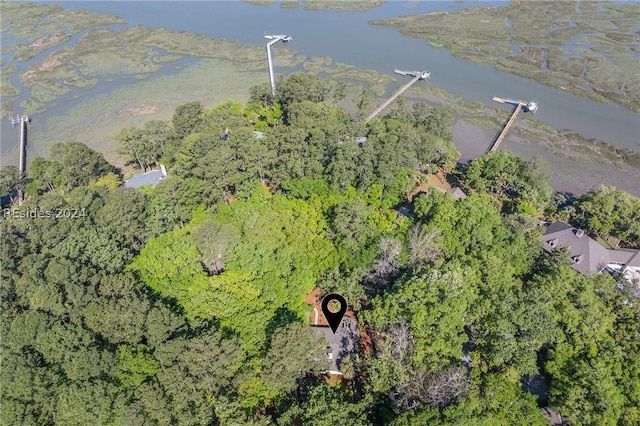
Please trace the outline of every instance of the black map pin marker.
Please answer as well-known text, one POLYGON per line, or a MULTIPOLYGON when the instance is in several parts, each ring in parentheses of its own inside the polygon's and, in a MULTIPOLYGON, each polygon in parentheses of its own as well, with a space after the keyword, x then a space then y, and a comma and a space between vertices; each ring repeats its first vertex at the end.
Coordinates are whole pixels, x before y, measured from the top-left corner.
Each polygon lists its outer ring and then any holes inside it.
POLYGON ((341 295, 333 293, 325 296, 322 302, 322 311, 330 327, 334 334, 335 334, 346 312, 347 308, 347 304, 345 299, 341 295), (336 301, 340 304, 340 308, 335 312, 329 309, 329 305, 331 301, 336 301))

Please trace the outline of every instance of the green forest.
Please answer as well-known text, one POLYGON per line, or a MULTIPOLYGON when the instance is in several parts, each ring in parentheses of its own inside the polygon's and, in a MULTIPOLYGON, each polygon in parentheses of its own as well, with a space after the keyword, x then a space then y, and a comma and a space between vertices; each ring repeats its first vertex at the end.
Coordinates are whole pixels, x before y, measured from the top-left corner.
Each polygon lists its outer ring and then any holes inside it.
MULTIPOLYGON (((0 192, 13 198, 2 219, 0 425, 473 425, 550 424, 540 408, 549 406, 572 425, 640 425, 640 302, 634 292, 606 273, 584 276, 574 270, 564 250, 544 251, 539 220, 564 220, 601 240, 614 240, 619 247, 640 248, 640 199, 613 187, 600 186, 572 199, 551 192, 545 163, 537 157, 527 161, 504 150, 488 153, 467 165, 456 164, 452 110, 398 101, 388 114, 365 123, 344 110, 346 84, 295 73, 279 82, 276 97, 265 84, 253 87, 246 105, 231 100, 207 109, 198 100, 177 107, 170 121, 157 120, 121 130, 117 138, 123 160, 139 172, 165 165, 169 175, 156 186, 123 187, 124 172, 79 142, 53 145, 48 158, 34 158, 25 178, 11 165, 0 171, 0 192), (329 374, 325 338, 309 325, 310 306, 304 300, 311 291, 343 294, 359 325, 361 350, 340 360, 341 377, 329 374), (409 194, 439 170, 449 172, 468 196, 458 199, 446 192, 427 190, 409 200, 409 194), (549 391, 540 397, 527 390, 535 377, 544 377, 549 391)), ((372 106, 365 90, 356 101, 356 117, 363 118, 372 106)))

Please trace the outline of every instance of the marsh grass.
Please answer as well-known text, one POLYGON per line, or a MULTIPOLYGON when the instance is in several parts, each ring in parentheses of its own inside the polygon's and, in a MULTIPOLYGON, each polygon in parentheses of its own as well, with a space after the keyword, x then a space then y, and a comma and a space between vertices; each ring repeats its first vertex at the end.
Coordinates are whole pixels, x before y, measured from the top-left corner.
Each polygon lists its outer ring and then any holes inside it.
MULTIPOLYGON (((103 28, 90 30, 75 44, 55 51, 40 61, 30 66, 21 76, 22 82, 31 89, 32 101, 24 103, 25 107, 32 111, 40 110, 43 103, 51 102, 67 92, 73 87, 84 87, 96 84, 95 77, 109 78, 133 73, 139 80, 162 69, 163 65, 177 62, 185 55, 224 60, 236 71, 258 70, 266 68, 266 60, 263 49, 257 46, 241 46, 237 43, 205 36, 173 31, 162 28, 153 29, 142 26, 132 28, 120 30, 103 28), (158 54, 158 49, 162 49, 167 54, 158 54)), ((277 66, 295 66, 303 62, 306 58, 289 49, 280 49, 277 56, 277 66)))
POLYGON ((321 73, 330 73, 333 71, 330 67, 332 63, 332 59, 327 56, 313 56, 310 60, 306 61, 303 65, 303 67, 307 73, 314 75, 321 73))
POLYGON ((61 44, 68 40, 70 36, 91 27, 115 24, 126 24, 125 20, 116 16, 84 10, 75 10, 63 13, 63 7, 58 5, 41 5, 33 3, 4 2, 0 3, 0 21, 3 32, 24 43, 18 45, 15 60, 26 60, 45 50, 61 44))
POLYGON ((336 71, 339 72, 340 72, 355 68, 355 66, 342 63, 336 63, 336 71))
POLYGON ((214 59, 203 59, 175 74, 158 76, 151 75, 148 79, 119 88, 112 92, 76 102, 62 113, 48 118, 45 130, 33 130, 29 137, 33 140, 32 147, 37 150, 38 155, 45 155, 52 144, 60 142, 81 142, 105 154, 107 159, 117 165, 122 165, 123 161, 116 153, 117 148, 115 138, 121 128, 133 126, 140 127, 147 121, 171 119, 176 106, 199 99, 208 108, 228 99, 233 99, 243 102, 248 99, 249 87, 268 81, 267 73, 238 72, 229 64, 223 61, 214 59), (130 113, 143 105, 156 108, 150 108, 151 114, 140 116, 130 113))
POLYGON ((384 0, 306 0, 304 7, 305 10, 330 10, 339 12, 344 11, 353 11, 366 10, 377 7, 384 3, 384 0))
POLYGON ((44 111, 46 106, 44 103, 40 102, 33 98, 29 98, 24 100, 20 103, 20 108, 27 114, 32 115, 44 111))
POLYGON ((11 60, 18 61, 26 61, 45 51, 54 47, 65 43, 71 39, 72 34, 51 34, 43 37, 31 43, 20 44, 15 46, 16 52, 11 60))
POLYGON ((179 61, 182 57, 183 56, 177 55, 156 55, 151 58, 154 63, 171 63, 179 61))
POLYGON ((65 85, 80 88, 89 87, 93 86, 97 84, 98 80, 94 78, 87 79, 80 77, 70 77, 72 78, 65 79, 64 82, 65 85))
POLYGON ((56 81, 43 81, 35 83, 31 87, 31 96, 41 103, 45 103, 50 102, 56 99, 60 96, 69 92, 71 89, 67 86, 63 84, 56 81))
POLYGON ((13 97, 19 95, 21 91, 15 86, 8 75, 2 75, 0 79, 0 97, 13 97))
POLYGON ((500 130, 501 126, 492 120, 474 117, 467 117, 463 119, 470 124, 477 126, 482 127, 488 128, 496 131, 496 132, 500 130))
MULTIPOLYGON (((534 143, 539 144, 551 153, 559 157, 583 163, 590 162, 614 166, 628 173, 640 173, 640 153, 627 149, 617 147, 597 140, 585 138, 574 132, 567 130, 557 130, 545 123, 528 116, 521 115, 514 124, 507 138, 513 142, 526 145, 534 143)), ((509 116, 504 110, 488 106, 482 103, 463 99, 437 87, 425 85, 416 85, 411 88, 410 95, 444 106, 451 108, 458 121, 462 121, 472 125, 493 130, 497 133, 502 129, 509 116)), ((487 146, 492 141, 486 140, 487 146)))
POLYGON ((0 119, 5 119, 11 115, 12 113, 13 115, 14 101, 12 100, 2 100, 0 103, 0 119))
POLYGON ((149 49, 140 48, 124 50, 121 46, 110 46, 97 51, 87 52, 70 60, 70 63, 79 68, 84 75, 89 76, 122 75, 127 74, 150 73, 158 71, 162 68, 161 65, 154 63, 149 55, 149 49))
MULTIPOLYGON (((305 55, 298 54, 295 50, 286 48, 277 48, 273 49, 274 55, 273 61, 275 66, 282 67, 295 67, 305 62, 307 58, 305 55)), ((268 65, 264 53, 262 58, 257 62, 264 65, 257 69, 266 68, 268 65)))
POLYGON ((368 70, 351 69, 333 75, 336 78, 367 83, 370 90, 378 96, 383 96, 385 93, 387 85, 397 80, 395 78, 384 74, 380 74, 373 70, 368 70))
POLYGON ((256 5, 270 5, 276 2, 274 1, 276 0, 241 0, 244 2, 256 5))
POLYGON ((629 52, 628 47, 638 49, 637 25, 638 21, 637 4, 580 2, 580 12, 574 2, 561 2, 531 1, 512 3, 499 8, 491 7, 470 7, 463 11, 457 11, 407 16, 370 22, 377 25, 398 26, 401 32, 413 36, 427 38, 432 46, 442 46, 450 49, 452 53, 467 60, 493 64, 499 70, 514 74, 585 97, 599 101, 615 101, 636 112, 640 112, 640 81, 637 77, 637 71, 640 67, 640 59, 629 52), (514 46, 520 47, 518 53, 511 52, 514 46), (506 25, 506 18, 511 19, 511 28, 506 25))
POLYGON ((342 73, 346 71, 355 69, 354 66, 341 63, 336 63, 334 67, 331 66, 333 62, 332 58, 325 56, 314 56, 303 64, 303 67, 308 74, 317 75, 322 73, 327 74, 331 74, 342 73))
POLYGON ((29 67, 21 76, 22 83, 28 87, 34 84, 47 81, 67 79, 79 77, 78 73, 71 66, 64 64, 59 59, 55 52, 36 66, 29 67))
POLYGON ((283 1, 280 3, 280 7, 283 8, 295 8, 299 7, 300 3, 301 2, 295 1, 283 1))

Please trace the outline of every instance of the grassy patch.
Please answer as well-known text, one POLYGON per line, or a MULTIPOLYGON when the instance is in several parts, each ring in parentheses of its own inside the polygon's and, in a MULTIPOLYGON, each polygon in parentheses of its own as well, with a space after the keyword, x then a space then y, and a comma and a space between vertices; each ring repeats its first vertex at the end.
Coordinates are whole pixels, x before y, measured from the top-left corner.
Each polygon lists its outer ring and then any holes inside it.
POLYGON ((8 117, 13 114, 14 101, 12 100, 2 100, 2 102, 0 102, 0 119, 4 119, 8 117))
POLYGON ((43 81, 35 83, 31 87, 31 91, 32 97, 41 103, 45 103, 50 102, 54 100, 61 95, 68 93, 71 89, 65 85, 55 81, 43 81))
POLYGON ((64 82, 65 85, 79 88, 88 87, 94 86, 96 84, 98 80, 94 78, 88 79, 87 79, 80 77, 70 77, 72 78, 65 79, 64 82))
POLYGON ((63 6, 43 5, 28 3, 8 2, 2 1, 0 5, 0 21, 3 33, 7 33, 16 39, 25 41, 16 47, 17 51, 14 60, 27 60, 44 51, 67 41, 71 36, 85 29, 97 26, 127 23, 122 19, 115 16, 83 10, 76 10, 63 13, 63 6))
POLYGON ((333 75, 337 78, 367 83, 371 91, 377 95, 380 96, 384 95, 387 85, 397 80, 396 79, 387 75, 380 74, 373 70, 362 70, 352 69, 333 75))
MULTIPOLYGON (((95 77, 107 77, 119 75, 132 74, 143 78, 161 69, 164 64, 179 61, 183 55, 199 56, 224 60, 238 70, 254 70, 266 68, 266 60, 263 48, 256 46, 243 47, 239 43, 183 32, 177 32, 162 28, 153 29, 141 26, 123 30, 95 29, 90 31, 74 44, 54 52, 42 60, 29 67, 21 76, 23 83, 31 89, 33 98, 40 103, 53 101, 59 96, 69 91, 71 87, 81 87, 96 84, 95 77), (164 50, 167 54, 158 54, 158 49, 164 50)), ((294 66, 304 61, 304 57, 289 49, 283 49, 277 52, 277 63, 281 66, 294 66)), ((35 104, 29 104, 28 108, 34 108, 35 104)))
POLYGON ((16 96, 20 94, 20 90, 14 85, 8 75, 3 75, 0 79, 0 97, 11 97, 16 96))
POLYGON ((344 11, 353 11, 366 10, 377 7, 384 3, 384 0, 307 0, 304 7, 305 10, 330 10, 339 12, 344 11))
MULTIPOLYGON (((305 62, 307 56, 298 54, 295 50, 290 49, 286 48, 279 48, 273 49, 272 47, 274 65, 281 67, 294 67, 301 64, 305 62)), ((266 68, 268 65, 266 59, 262 68, 266 68)))
POLYGON ((444 90, 438 87, 426 85, 420 85, 418 86, 414 86, 413 90, 415 90, 419 94, 429 94, 437 97, 443 99, 450 100, 448 101, 457 100, 461 100, 462 98, 456 96, 451 93, 444 90))
POLYGON ((228 99, 233 99, 244 102, 248 99, 249 88, 253 85, 268 81, 268 76, 262 72, 237 72, 234 67, 224 61, 212 59, 203 59, 196 64, 186 67, 174 75, 153 77, 121 88, 112 93, 98 96, 75 104, 72 108, 64 109, 65 113, 47 119, 47 131, 39 133, 34 130, 30 135, 33 147, 37 147, 38 154, 45 155, 50 146, 58 142, 81 142, 105 154, 107 159, 117 165, 122 165, 122 160, 116 153, 115 137, 122 128, 132 126, 141 127, 145 121, 171 119, 175 107, 194 100, 201 100, 208 108, 228 99), (150 113, 141 117, 135 114, 143 105, 150 113))
POLYGON ((41 38, 31 43, 20 44, 15 46, 16 52, 12 59, 15 61, 26 61, 51 48, 67 42, 71 38, 71 34, 58 33, 41 37, 41 38))
MULTIPOLYGON (((463 119, 470 124, 491 129, 496 131, 497 132, 498 131, 503 127, 491 120, 487 119, 480 118, 474 117, 468 117, 468 118, 463 119)), ((487 143, 488 144, 489 140, 487 143)))
POLYGON ((37 64, 30 67, 21 75, 21 79, 24 84, 29 87, 36 83, 51 80, 57 80, 78 77, 78 73, 72 67, 68 65, 66 60, 58 55, 58 51, 37 64))
POLYGON ((283 8, 295 8, 299 7, 300 3, 301 2, 295 1, 284 1, 280 3, 280 7, 283 8))
POLYGON ((156 55, 151 58, 154 63, 171 63, 179 61, 182 57, 183 56, 177 55, 156 55))
POLYGON ((270 5, 274 3, 276 1, 274 0, 241 0, 244 1, 244 2, 256 5, 270 5))
POLYGON ((20 103, 20 108, 22 108, 26 114, 30 115, 34 115, 36 113, 43 111, 45 108, 45 104, 36 100, 32 98, 28 98, 30 99, 26 99, 20 103))
POLYGON ((309 60, 304 63, 303 67, 307 73, 311 74, 316 75, 320 73, 333 73, 338 71, 330 67, 332 63, 332 59, 327 56, 314 56, 309 60))
POLYGON ((335 67, 336 72, 340 72, 355 68, 353 65, 350 65, 342 63, 336 63, 336 69, 335 67))
POLYGON ((160 65, 153 62, 149 56, 149 49, 142 47, 131 48, 125 49, 121 46, 105 46, 105 48, 95 51, 87 52, 70 60, 71 64, 79 68, 84 75, 91 76, 120 75, 127 74, 148 73, 157 71, 161 69, 160 65))

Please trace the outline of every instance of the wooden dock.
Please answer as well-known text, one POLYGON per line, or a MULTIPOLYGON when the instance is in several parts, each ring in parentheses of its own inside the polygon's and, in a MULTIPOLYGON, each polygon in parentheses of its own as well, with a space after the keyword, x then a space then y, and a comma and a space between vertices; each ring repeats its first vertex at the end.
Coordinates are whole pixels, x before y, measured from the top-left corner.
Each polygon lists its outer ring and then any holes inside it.
POLYGON ((27 134, 27 130, 26 125, 28 118, 24 117, 21 117, 19 125, 20 125, 19 138, 19 156, 18 169, 20 178, 24 177, 26 170, 26 152, 27 134))
POLYGON ((380 113, 392 102, 403 93, 416 82, 422 77, 418 75, 412 78, 412 80, 403 86, 388 99, 382 104, 365 119, 365 122, 369 122, 370 120, 374 118, 380 113))
MULTIPOLYGON (((519 101, 516 106, 510 118, 498 136, 488 149, 487 152, 496 151, 502 142, 511 126, 514 122, 516 118, 519 113, 527 104, 527 102, 519 101)), ((512 103, 510 102, 504 102, 504 100, 500 98, 494 97, 493 100, 502 103, 512 103)))
POLYGON ((18 169, 20 178, 24 177, 26 170, 26 157, 27 135, 27 125, 30 121, 30 118, 26 115, 16 115, 15 117, 11 116, 9 117, 13 127, 19 124, 19 152, 18 169))

